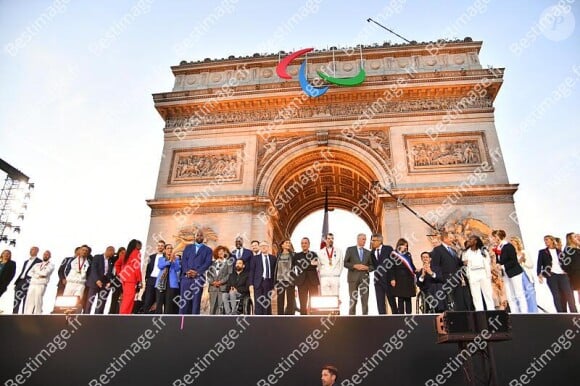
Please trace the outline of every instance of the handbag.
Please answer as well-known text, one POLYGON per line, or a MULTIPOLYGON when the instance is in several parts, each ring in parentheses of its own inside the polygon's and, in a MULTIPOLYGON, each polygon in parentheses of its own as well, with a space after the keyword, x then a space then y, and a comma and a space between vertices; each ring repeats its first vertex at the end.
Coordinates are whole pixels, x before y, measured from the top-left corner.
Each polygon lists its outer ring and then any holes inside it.
POLYGON ((167 284, 168 280, 170 266, 166 266, 168 267, 165 267, 160 276, 158 280, 157 288, 160 292, 164 292, 167 288, 167 284))

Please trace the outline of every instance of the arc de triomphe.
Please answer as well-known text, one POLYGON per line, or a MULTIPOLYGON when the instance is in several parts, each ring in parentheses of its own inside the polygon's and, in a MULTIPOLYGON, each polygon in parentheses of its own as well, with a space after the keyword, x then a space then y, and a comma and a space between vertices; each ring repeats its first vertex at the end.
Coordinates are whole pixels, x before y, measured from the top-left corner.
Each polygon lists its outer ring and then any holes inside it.
POLYGON ((381 232, 391 245, 400 237, 406 237, 415 245, 414 250, 430 249, 430 228, 411 214, 397 200, 372 185, 376 180, 438 227, 444 226, 463 234, 488 232, 489 227, 502 228, 512 235, 520 235, 513 200, 518 185, 509 183, 494 123, 494 100, 503 82, 503 69, 482 68, 478 58, 482 43, 467 38, 460 41, 441 41, 430 43, 360 47, 355 49, 314 51, 291 62, 287 69, 291 79, 281 79, 275 70, 284 54, 185 62, 171 68, 176 79, 172 91, 154 94, 155 107, 165 121, 164 146, 155 197, 147 202, 152 209, 148 245, 153 245, 158 237, 176 243, 179 250, 192 239, 191 231, 197 227, 205 228, 208 245, 232 245, 236 236, 277 242, 291 234, 296 226, 306 215, 323 208, 326 189, 330 207, 348 210, 361 217, 372 230, 381 232), (311 83, 317 83, 317 69, 338 78, 351 78, 360 73, 361 59, 366 75, 361 85, 346 87, 331 84, 326 94, 315 98, 306 95, 299 81, 300 65, 307 59, 306 74, 311 83))

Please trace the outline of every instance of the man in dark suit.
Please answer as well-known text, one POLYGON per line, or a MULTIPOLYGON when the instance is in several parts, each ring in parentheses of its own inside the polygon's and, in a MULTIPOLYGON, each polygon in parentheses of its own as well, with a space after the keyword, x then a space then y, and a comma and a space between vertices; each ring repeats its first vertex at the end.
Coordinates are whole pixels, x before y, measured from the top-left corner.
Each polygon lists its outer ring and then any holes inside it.
POLYGON ((308 304, 310 297, 319 295, 319 287, 320 283, 317 270, 318 262, 318 257, 316 253, 309 250, 310 242, 307 237, 303 237, 301 241, 301 249, 303 250, 295 255, 296 263, 298 270, 298 275, 295 280, 295 283, 298 288, 300 307, 300 315, 308 315, 308 304))
POLYGON ((59 278, 57 286, 57 291, 56 296, 58 297, 63 295, 66 284, 66 278, 69 273, 71 269, 71 262, 79 256, 79 252, 81 247, 76 247, 75 249, 74 256, 64 258, 61 263, 58 270, 58 278, 59 278))
MULTIPOLYGON (((431 267, 433 271, 433 275, 431 275, 433 279, 440 279, 443 283, 443 288, 447 288, 447 295, 453 303, 453 310, 458 311, 468 311, 473 309, 470 293, 468 291, 468 285, 467 280, 462 270, 463 264, 457 253, 453 247, 454 235, 446 231, 441 231, 441 244, 435 247, 431 252, 431 267)), ((450 309, 450 305, 448 301, 445 305, 446 310, 450 309)))
POLYGON ((105 305, 110 289, 110 282, 112 278, 113 265, 112 264, 112 258, 115 252, 114 247, 108 246, 104 254, 94 255, 90 270, 86 284, 89 289, 88 298, 84 312, 86 314, 90 314, 93 303, 96 303, 95 314, 103 314, 105 305))
POLYGON ((394 272, 393 270, 395 263, 391 256, 393 249, 390 245, 383 245, 383 237, 379 234, 373 234, 371 238, 371 245, 372 247, 371 254, 373 265, 375 269, 374 274, 374 285, 376 296, 378 314, 383 315, 387 313, 385 299, 386 298, 393 314, 397 313, 397 306, 395 296, 392 295, 390 281, 394 279, 394 272))
POLYGON ((425 302, 422 310, 417 310, 417 312, 430 313, 439 313, 445 311, 446 302, 441 300, 437 296, 437 292, 443 292, 441 278, 442 277, 441 272, 431 266, 431 257, 429 252, 422 252, 421 255, 423 266, 417 273, 416 278, 417 278, 416 282, 417 286, 425 296, 425 302))
POLYGON ((0 262, 1 266, 0 271, 0 297, 3 295, 12 279, 14 278, 16 271, 16 263, 11 260, 11 250, 5 250, 0 257, 0 262))
POLYGON ((25 261, 22 269, 15 282, 14 297, 14 303, 13 314, 18 314, 21 302, 23 303, 23 308, 26 301, 27 293, 31 278, 30 279, 29 273, 31 269, 34 265, 42 262, 42 260, 37 257, 39 251, 39 247, 33 246, 30 250, 30 257, 25 261))
POLYGON ((143 296, 143 304, 141 310, 142 313, 149 313, 151 308, 155 304, 156 294, 155 286, 160 270, 158 266, 159 259, 163 257, 166 243, 162 240, 158 240, 156 248, 157 252, 150 255, 146 266, 145 283, 145 288, 143 296))
POLYGON ((250 262, 253 255, 252 251, 248 249, 243 247, 243 238, 239 235, 235 240, 235 247, 230 251, 234 258, 234 261, 241 258, 244 262, 245 267, 244 270, 249 273, 250 267, 250 262))
POLYGON ((355 315, 358 295, 360 294, 363 315, 368 315, 369 278, 369 272, 373 270, 372 260, 370 251, 364 247, 366 240, 366 235, 362 233, 357 235, 357 245, 347 248, 344 260, 344 265, 348 270, 347 281, 348 279, 350 301, 349 308, 349 315, 355 315))
POLYGON ((266 241, 262 241, 260 244, 261 253, 252 257, 250 271, 250 285, 253 286, 255 302, 254 310, 256 315, 272 315, 272 310, 271 306, 272 300, 271 298, 273 286, 273 277, 276 265, 276 259, 273 255, 269 254, 269 245, 266 241))
POLYGON ((181 270, 180 295, 177 302, 180 308, 180 314, 200 314, 201 298, 205 281, 205 275, 212 262, 212 257, 213 253, 211 248, 204 244, 204 235, 202 230, 197 230, 195 237, 195 243, 187 246, 183 252, 181 262, 181 270))
POLYGON ((539 251, 538 256, 537 270, 538 278, 541 284, 546 277, 549 288, 552 294, 555 307, 557 312, 567 312, 569 306, 571 312, 576 313, 577 311, 573 294, 568 275, 564 270, 565 266, 563 259, 564 255, 556 246, 555 239, 551 234, 544 237, 546 248, 539 251))

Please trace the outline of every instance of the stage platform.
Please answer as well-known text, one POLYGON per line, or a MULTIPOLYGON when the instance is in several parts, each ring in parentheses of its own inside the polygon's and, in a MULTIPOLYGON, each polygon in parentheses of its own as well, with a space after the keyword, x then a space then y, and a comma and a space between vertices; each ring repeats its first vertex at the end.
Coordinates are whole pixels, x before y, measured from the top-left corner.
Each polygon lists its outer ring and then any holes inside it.
MULTIPOLYGON (((295 386, 320 385, 320 367, 327 362, 338 367, 340 374, 338 385, 465 385, 462 369, 457 368, 462 361, 456 344, 436 344, 435 315, 395 316, 326 316, 258 317, 137 315, 131 316, 68 316, 63 315, 27 316, 0 315, 0 326, 2 347, 0 356, 2 385, 185 385, 290 385, 295 386)), ((580 384, 580 315, 537 314, 533 315, 511 315, 513 340, 493 343, 499 385, 542 385, 563 386, 580 384)))

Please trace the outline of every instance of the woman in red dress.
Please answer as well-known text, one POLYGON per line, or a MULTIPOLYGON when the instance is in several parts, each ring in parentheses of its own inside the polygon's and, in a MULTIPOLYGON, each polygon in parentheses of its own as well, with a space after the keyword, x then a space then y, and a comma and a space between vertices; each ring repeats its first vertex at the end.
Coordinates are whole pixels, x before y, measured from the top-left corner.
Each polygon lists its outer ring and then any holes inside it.
POLYGON ((141 266, 141 257, 140 250, 142 246, 140 241, 134 239, 129 242, 125 256, 123 259, 119 258, 115 264, 115 268, 122 283, 123 290, 122 299, 120 307, 120 314, 132 314, 134 305, 134 301, 137 285, 141 283, 142 279, 141 266))

